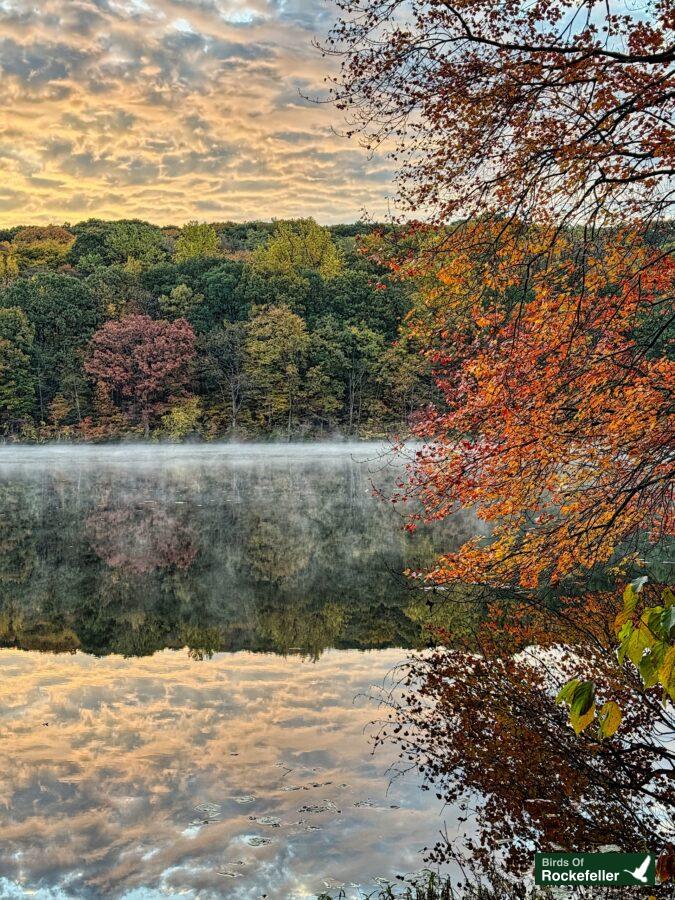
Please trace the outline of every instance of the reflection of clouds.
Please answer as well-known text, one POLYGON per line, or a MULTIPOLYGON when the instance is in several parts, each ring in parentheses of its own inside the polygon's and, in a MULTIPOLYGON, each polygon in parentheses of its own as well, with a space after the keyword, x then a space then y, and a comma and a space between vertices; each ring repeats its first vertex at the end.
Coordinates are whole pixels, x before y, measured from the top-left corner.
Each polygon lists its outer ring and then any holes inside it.
POLYGON ((438 810, 412 783, 397 783, 386 796, 385 756, 371 756, 363 728, 375 713, 371 704, 354 697, 382 678, 401 657, 401 651, 329 652, 318 662, 243 653, 219 655, 198 665, 182 653, 165 652, 150 658, 136 659, 46 656, 3 649, 0 653, 0 823, 0 872, 27 887, 69 885, 74 897, 133 896, 134 889, 186 891, 188 896, 213 897, 226 895, 248 900, 266 889, 270 898, 292 897, 304 885, 313 897, 322 890, 325 877, 358 882, 420 865, 415 852, 431 841, 439 827, 438 810), (331 799, 342 812, 299 813, 299 807, 331 799), (243 860, 242 879, 218 875, 234 860, 243 860), (246 834, 270 838, 272 843, 253 848, 244 841, 246 834), (277 829, 248 818, 274 815, 283 823, 277 829), (381 809, 353 806, 364 798, 373 798, 381 809), (234 798, 253 794, 257 801, 240 805, 234 798), (310 790, 283 791, 289 785, 305 787, 319 784, 310 790), (305 831, 307 823, 321 825, 321 830, 305 831))
POLYGON ((350 143, 330 133, 330 124, 339 124, 339 115, 332 106, 309 104, 302 95, 319 96, 325 92, 324 78, 329 64, 311 44, 312 36, 325 34, 337 10, 328 3, 311 0, 207 0, 129 0, 125 2, 82 0, 76 2, 18 0, 0 6, 0 69, 5 97, 4 114, 0 115, 0 163, 16 192, 3 198, 0 220, 13 223, 20 210, 22 221, 89 215, 94 208, 100 216, 138 215, 178 223, 204 209, 221 218, 261 217, 266 209, 277 216, 312 215, 329 222, 356 218, 364 206, 381 215, 391 171, 383 161, 370 161, 350 143), (280 136, 296 131, 306 134, 302 154, 292 154, 292 143, 280 136), (254 181, 245 174, 262 162, 266 178, 254 181), (19 154, 3 153, 4 142, 22 148, 19 154), (55 153, 57 143, 69 150, 55 153))

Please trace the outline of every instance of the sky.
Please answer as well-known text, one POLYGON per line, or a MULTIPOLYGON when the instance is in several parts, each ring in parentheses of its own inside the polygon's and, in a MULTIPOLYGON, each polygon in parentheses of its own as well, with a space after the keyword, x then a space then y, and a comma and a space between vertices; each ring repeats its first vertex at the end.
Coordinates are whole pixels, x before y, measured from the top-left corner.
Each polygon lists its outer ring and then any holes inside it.
POLYGON ((368 725, 379 709, 364 696, 404 658, 405 650, 329 651, 316 661, 258 653, 226 653, 196 663, 184 652, 165 651, 143 658, 31 653, 3 648, 0 652, 0 772, 2 841, 0 845, 0 895, 4 898, 157 900, 171 896, 249 900, 265 890, 269 897, 312 900, 329 884, 369 880, 377 874, 416 870, 422 861, 418 851, 436 840, 445 820, 450 833, 457 832, 456 813, 438 803, 432 792, 422 792, 413 773, 390 782, 386 767, 395 759, 394 747, 380 748, 373 756, 368 725), (266 845, 250 844, 258 836, 266 845))
POLYGON ((386 215, 392 180, 391 164, 383 157, 371 159, 358 143, 335 134, 344 124, 341 113, 329 104, 316 104, 305 98, 326 95, 324 79, 334 61, 323 59, 311 40, 326 34, 337 13, 329 0, 0 0, 0 75, 4 100, 0 114, 0 225, 76 222, 88 218, 140 217, 160 224, 183 224, 186 220, 219 221, 313 216, 323 224, 354 221, 364 213, 376 218, 386 215))

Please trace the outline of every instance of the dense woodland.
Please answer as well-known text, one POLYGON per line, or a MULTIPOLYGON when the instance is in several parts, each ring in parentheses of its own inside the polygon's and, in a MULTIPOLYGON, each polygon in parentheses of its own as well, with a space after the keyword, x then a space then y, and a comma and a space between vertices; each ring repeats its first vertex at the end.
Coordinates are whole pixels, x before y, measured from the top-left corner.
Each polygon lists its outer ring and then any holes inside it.
POLYGON ((353 435, 372 436, 403 427, 430 387, 420 371, 419 357, 396 334, 409 305, 406 286, 395 282, 363 251, 362 242, 373 229, 363 224, 322 228, 312 220, 207 224, 189 223, 181 228, 160 228, 137 219, 111 222, 92 219, 72 226, 17 227, 0 231, 0 434, 11 441, 104 440, 140 437, 163 439, 353 435))

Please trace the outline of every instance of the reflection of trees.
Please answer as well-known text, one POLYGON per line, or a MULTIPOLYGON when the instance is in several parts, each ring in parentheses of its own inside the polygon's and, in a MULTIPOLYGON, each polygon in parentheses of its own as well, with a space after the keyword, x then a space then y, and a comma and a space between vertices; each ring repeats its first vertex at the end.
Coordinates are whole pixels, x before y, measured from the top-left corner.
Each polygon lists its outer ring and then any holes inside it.
POLYGON ((27 498, 25 492, 18 484, 11 483, 0 483, 0 590, 10 585, 24 582, 29 579, 35 563, 34 531, 36 523, 36 517, 31 503, 26 503, 27 498))
POLYGON ((612 615, 603 616, 606 626, 572 632, 566 624, 537 635, 538 650, 512 654, 508 628, 480 628, 480 653, 444 648, 412 657, 397 688, 387 697, 392 717, 378 734, 377 743, 393 740, 399 747, 403 769, 417 767, 440 798, 465 810, 477 835, 468 841, 465 836, 439 842, 430 855, 431 861, 445 861, 466 849, 480 868, 499 858, 511 873, 521 875, 532 866, 532 850, 590 851, 611 843, 628 852, 653 851, 671 827, 675 788, 671 782, 675 756, 663 736, 664 728, 672 732, 672 718, 661 704, 659 690, 643 693, 640 681, 617 661, 611 629, 612 615), (625 712, 618 739, 601 741, 592 728, 578 737, 569 725, 567 712, 554 702, 557 688, 578 670, 591 673, 598 686, 598 698, 616 698, 625 712))
POLYGON ((302 535, 294 532, 292 523, 275 522, 256 518, 249 525, 245 551, 252 573, 256 579, 263 582, 282 583, 291 579, 306 567, 310 558, 311 548, 306 540, 302 540, 302 535))
POLYGON ((316 658, 328 647, 334 646, 344 623, 345 609, 333 601, 314 609, 310 606, 298 604, 292 605, 285 605, 275 609, 267 609, 261 617, 260 627, 263 634, 271 639, 273 645, 279 652, 286 653, 293 650, 300 651, 316 658))
POLYGON ((86 528, 96 553, 110 568, 121 568, 134 574, 145 574, 157 569, 184 569, 190 566, 198 551, 193 532, 189 524, 179 517, 166 504, 156 503, 139 505, 137 497, 133 493, 125 492, 121 494, 108 491, 97 503, 96 511, 86 518, 86 528))
POLYGON ((27 647, 45 646, 49 633, 63 650, 78 645, 87 652, 144 655, 165 647, 190 647, 198 657, 220 650, 248 649, 287 652, 293 647, 314 656, 329 646, 348 647, 411 646, 421 639, 420 615, 411 607, 411 593, 394 574, 432 558, 438 549, 431 535, 410 537, 398 528, 389 506, 372 499, 368 474, 356 463, 343 459, 327 463, 266 461, 232 465, 185 463, 158 469, 130 464, 124 472, 99 469, 44 471, 0 483, 0 504, 13 512, 0 522, 0 642, 27 647))

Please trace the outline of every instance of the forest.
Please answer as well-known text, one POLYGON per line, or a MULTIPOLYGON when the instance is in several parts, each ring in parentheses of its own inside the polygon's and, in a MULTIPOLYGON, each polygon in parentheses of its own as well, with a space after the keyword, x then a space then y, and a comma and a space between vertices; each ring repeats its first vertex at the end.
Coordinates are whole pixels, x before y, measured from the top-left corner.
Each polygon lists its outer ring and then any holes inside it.
POLYGON ((76 224, 17 227, 0 231, 0 434, 5 439, 32 443, 53 440, 103 441, 124 438, 184 439, 378 436, 403 428, 429 387, 418 357, 406 340, 397 341, 398 328, 410 305, 410 290, 363 249, 374 227, 363 223, 322 228, 312 220, 206 224, 190 222, 180 228, 158 227, 140 220, 105 221, 93 219, 76 224))

